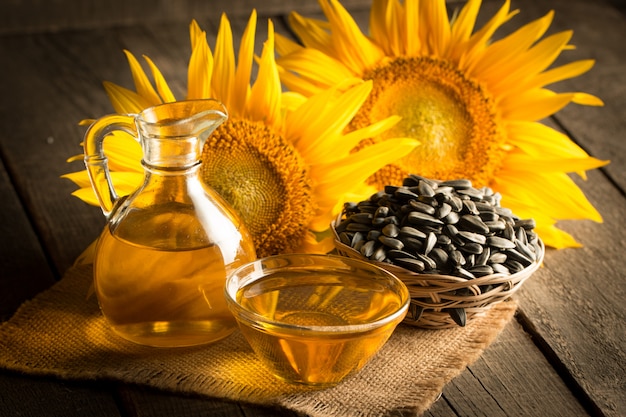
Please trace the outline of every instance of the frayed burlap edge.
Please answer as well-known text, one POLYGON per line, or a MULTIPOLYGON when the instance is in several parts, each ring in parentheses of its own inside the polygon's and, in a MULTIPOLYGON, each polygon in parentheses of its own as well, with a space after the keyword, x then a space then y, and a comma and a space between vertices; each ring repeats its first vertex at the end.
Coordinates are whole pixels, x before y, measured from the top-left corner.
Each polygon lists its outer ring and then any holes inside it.
POLYGON ((286 384, 271 377, 257 360, 244 338, 237 332, 222 341, 203 347, 172 349, 158 349, 135 345, 120 338, 111 332, 99 312, 95 298, 85 299, 91 281, 91 269, 88 265, 70 269, 61 281, 32 300, 24 303, 10 320, 0 325, 0 367, 30 374, 53 376, 66 379, 112 380, 144 385, 174 392, 190 393, 251 403, 280 406, 313 416, 347 416, 362 417, 388 415, 397 410, 409 410, 420 415, 431 406, 447 383, 475 361, 513 316, 516 309, 515 302, 499 303, 463 328, 424 330, 401 324, 378 355, 362 370, 335 387, 323 390, 314 390, 286 384))

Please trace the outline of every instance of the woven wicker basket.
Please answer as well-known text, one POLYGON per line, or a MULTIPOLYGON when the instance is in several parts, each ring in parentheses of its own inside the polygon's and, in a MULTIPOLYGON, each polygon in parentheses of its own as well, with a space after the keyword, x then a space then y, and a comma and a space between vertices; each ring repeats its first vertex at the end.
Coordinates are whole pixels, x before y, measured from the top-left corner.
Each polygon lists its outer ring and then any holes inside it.
POLYGON ((535 262, 521 271, 511 275, 499 274, 493 274, 469 280, 455 276, 426 274, 413 272, 393 264, 368 260, 359 252, 341 242, 335 228, 339 218, 330 225, 335 237, 335 248, 340 255, 369 261, 392 273, 402 280, 408 287, 411 297, 411 305, 404 322, 421 328, 437 329, 457 327, 461 319, 464 323, 469 323, 474 318, 483 314, 492 306, 511 297, 521 286, 538 268, 542 263, 545 251, 543 241, 539 240, 539 252, 535 262), (490 286, 488 291, 482 292, 481 287, 490 286), (460 291, 470 295, 455 295, 460 291), (459 320, 458 313, 464 317, 459 320), (456 320, 452 317, 456 315, 456 320))

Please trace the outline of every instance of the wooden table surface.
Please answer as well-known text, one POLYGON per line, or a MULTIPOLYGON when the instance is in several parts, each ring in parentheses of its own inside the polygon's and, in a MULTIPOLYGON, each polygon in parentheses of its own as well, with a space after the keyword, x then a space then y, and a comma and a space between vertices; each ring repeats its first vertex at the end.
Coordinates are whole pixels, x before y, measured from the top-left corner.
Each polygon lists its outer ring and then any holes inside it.
MULTIPOLYGON (((105 79, 129 87, 133 86, 122 48, 152 57, 176 90, 184 91, 189 50, 188 23, 196 17, 213 45, 221 10, 228 12, 235 34, 241 34, 253 3, 259 12, 258 48, 265 37, 266 18, 271 17, 280 33, 287 33, 284 17, 292 8, 314 16, 319 10, 315 2, 279 1, 213 1, 209 6, 198 1, 160 2, 157 8, 147 7, 148 1, 126 2, 119 0, 99 3, 57 0, 48 2, 8 1, 0 5, 0 237, 0 320, 8 320, 20 304, 57 282, 83 249, 97 237, 105 221, 100 211, 69 195, 76 187, 59 175, 79 169, 79 163, 67 164, 66 158, 79 152, 84 129, 77 121, 113 112, 100 83, 105 79)), ((626 416, 626 236, 623 219, 626 212, 626 18, 623 5, 597 0, 527 0, 512 2, 522 12, 513 20, 517 26, 554 8, 556 16, 550 32, 573 28, 576 50, 567 52, 564 62, 590 57, 598 61, 591 72, 553 87, 561 91, 586 91, 604 99, 606 106, 599 108, 571 105, 544 123, 562 130, 595 157, 613 161, 607 167, 590 172, 587 181, 576 181, 605 219, 603 224, 584 221, 562 223, 584 246, 580 249, 548 250, 544 265, 516 295, 520 305, 518 314, 480 358, 446 386, 441 397, 426 414, 434 416, 626 416)), ((248 416, 297 415, 293 412, 204 398, 181 396, 144 387, 111 382, 64 381, 0 371, 0 416, 248 416)), ((369 0, 344 2, 363 23, 367 21, 369 0)), ((482 21, 503 3, 489 0, 483 3, 482 21)))

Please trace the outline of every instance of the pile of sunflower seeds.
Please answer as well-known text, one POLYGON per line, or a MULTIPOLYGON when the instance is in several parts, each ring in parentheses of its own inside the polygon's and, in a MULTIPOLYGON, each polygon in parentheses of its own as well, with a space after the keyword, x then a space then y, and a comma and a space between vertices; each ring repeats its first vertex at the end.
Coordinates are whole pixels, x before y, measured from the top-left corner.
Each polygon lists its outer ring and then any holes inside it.
POLYGON ((404 179, 402 186, 386 186, 384 190, 359 203, 345 203, 340 223, 335 225, 335 229, 342 243, 351 247, 370 260, 390 263, 418 273, 442 274, 471 279, 496 273, 512 274, 520 271, 537 260, 540 249, 537 235, 533 230, 536 223, 531 219, 521 219, 514 215, 511 210, 500 206, 501 196, 488 187, 476 188, 466 179, 443 181, 429 179, 415 175, 411 175, 404 179))

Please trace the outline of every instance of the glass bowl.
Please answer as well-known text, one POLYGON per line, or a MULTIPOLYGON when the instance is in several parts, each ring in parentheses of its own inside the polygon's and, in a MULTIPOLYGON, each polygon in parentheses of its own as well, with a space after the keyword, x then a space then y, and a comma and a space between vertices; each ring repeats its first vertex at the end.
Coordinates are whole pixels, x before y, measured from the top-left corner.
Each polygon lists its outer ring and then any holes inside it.
POLYGON ((318 386, 333 386, 348 375, 361 369, 380 349, 406 315, 410 300, 406 285, 391 273, 368 262, 340 256, 305 254, 291 254, 263 258, 241 266, 228 276, 225 288, 227 304, 238 322, 240 329, 262 363, 278 378, 287 382, 318 386))

